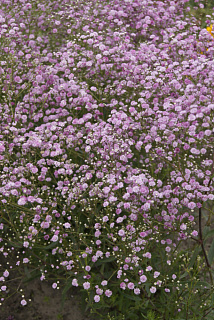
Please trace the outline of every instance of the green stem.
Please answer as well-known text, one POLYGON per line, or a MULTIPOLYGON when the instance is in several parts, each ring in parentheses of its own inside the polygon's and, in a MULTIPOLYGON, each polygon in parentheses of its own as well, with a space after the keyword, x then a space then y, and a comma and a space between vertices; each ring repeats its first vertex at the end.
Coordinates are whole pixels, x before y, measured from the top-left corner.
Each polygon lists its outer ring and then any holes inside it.
POLYGON ((202 228, 202 217, 201 208, 199 208, 199 241, 201 245, 202 250, 205 258, 206 264, 208 268, 209 276, 210 274, 211 285, 213 285, 213 279, 212 275, 211 266, 208 259, 204 245, 203 239, 202 228))

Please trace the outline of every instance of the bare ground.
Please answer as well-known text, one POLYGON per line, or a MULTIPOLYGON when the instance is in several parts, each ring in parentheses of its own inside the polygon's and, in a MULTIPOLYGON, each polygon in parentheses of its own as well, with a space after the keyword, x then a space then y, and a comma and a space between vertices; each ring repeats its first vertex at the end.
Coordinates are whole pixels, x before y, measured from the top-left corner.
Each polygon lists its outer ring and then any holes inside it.
POLYGON ((34 280, 28 284, 25 290, 25 300, 32 299, 25 307, 20 304, 21 296, 17 294, 14 295, 7 300, 0 309, 0 320, 68 320, 95 320, 95 318, 90 317, 84 313, 81 309, 81 301, 78 290, 73 290, 77 288, 72 289, 67 296, 67 301, 66 299, 62 312, 61 309, 61 296, 62 290, 52 289, 51 284, 47 282, 42 282, 38 279, 34 280))

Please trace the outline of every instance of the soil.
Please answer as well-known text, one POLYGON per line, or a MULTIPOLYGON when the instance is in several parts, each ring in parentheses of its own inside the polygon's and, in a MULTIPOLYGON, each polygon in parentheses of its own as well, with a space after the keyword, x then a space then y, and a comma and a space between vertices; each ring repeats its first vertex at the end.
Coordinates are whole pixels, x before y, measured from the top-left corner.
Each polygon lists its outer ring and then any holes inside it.
POLYGON ((64 304, 63 310, 61 311, 61 290, 53 289, 50 283, 38 280, 34 280, 28 284, 25 290, 25 300, 32 299, 25 307, 20 304, 21 296, 17 294, 14 295, 7 300, 0 309, 0 320, 24 320, 22 319, 31 320, 95 320, 95 318, 90 317, 84 313, 81 309, 81 301, 78 290, 74 290, 77 288, 72 288, 72 289, 67 296, 67 299, 64 304))
MULTIPOLYGON (((63 308, 61 308, 62 304, 62 294, 63 288, 53 289, 52 286, 53 281, 40 280, 38 277, 25 283, 20 280, 20 275, 23 275, 24 271, 13 267, 13 271, 9 269, 10 271, 10 275, 8 279, 10 283, 8 297, 0 306, 0 320, 100 320, 95 316, 90 315, 90 311, 84 312, 82 304, 82 300, 80 290, 78 287, 71 287, 67 292, 63 308), (20 288, 23 288, 24 298, 27 302, 27 305, 23 306, 20 303, 23 298, 21 296, 20 288)), ((2 274, 1 270, 8 269, 8 265, 13 265, 15 258, 15 252, 9 256, 6 260, 0 252, 0 274, 2 274)))

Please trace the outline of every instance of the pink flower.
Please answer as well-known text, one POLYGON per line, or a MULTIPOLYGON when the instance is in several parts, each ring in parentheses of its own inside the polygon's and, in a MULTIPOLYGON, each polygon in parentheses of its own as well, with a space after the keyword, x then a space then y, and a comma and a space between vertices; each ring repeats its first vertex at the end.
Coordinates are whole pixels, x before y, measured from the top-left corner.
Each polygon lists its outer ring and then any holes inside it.
POLYGON ((27 200, 32 203, 35 202, 35 198, 32 196, 28 196, 27 200))
POLYGON ((90 266, 86 266, 85 269, 88 273, 91 269, 91 267, 90 266))
POLYGON ((49 222, 43 221, 41 224, 41 228, 49 228, 50 225, 49 222))
POLYGON ((105 295, 108 297, 110 297, 112 295, 112 291, 108 289, 105 291, 105 295))
POLYGON ((195 148, 191 148, 190 151, 192 154, 197 154, 195 155, 200 154, 200 151, 199 150, 195 148))
POLYGON ((195 230, 191 233, 193 234, 191 235, 196 237, 198 234, 199 233, 195 230))
POLYGON ((102 257, 103 256, 103 252, 99 250, 96 252, 96 257, 102 257))
POLYGON ((51 239, 51 241, 56 242, 58 241, 58 235, 54 235, 51 239))
POLYGON ((78 283, 77 279, 73 279, 72 282, 72 286, 74 286, 78 287, 78 283))
POLYGON ((121 289, 125 290, 126 286, 125 282, 121 282, 123 283, 120 283, 120 287, 121 289))
POLYGON ((156 291, 156 287, 152 286, 150 289, 151 294, 152 293, 155 293, 156 291))
POLYGON ((93 258, 92 259, 91 258, 92 262, 96 262, 98 260, 98 256, 97 258, 95 255, 91 257, 93 258))
POLYGON ((83 282, 83 287, 86 291, 87 290, 90 288, 90 283, 89 282, 85 282, 84 284, 83 282))
POLYGON ((125 231, 122 229, 118 231, 118 235, 122 237, 125 235, 125 231))
POLYGON ((27 301, 24 299, 21 300, 21 305, 23 306, 27 305, 27 301))
POLYGON ((143 254, 143 258, 144 257, 151 259, 151 253, 149 252, 145 252, 147 253, 143 254))
POLYGON ((53 289, 56 289, 57 287, 57 283, 53 283, 52 286, 53 289))
POLYGON ((99 295, 95 295, 94 298, 94 300, 96 303, 100 301, 100 296, 99 295))
POLYGON ((124 203, 124 207, 125 209, 129 209, 130 207, 130 203, 124 203))
POLYGON ((142 141, 138 141, 135 146, 135 147, 139 152, 143 143, 142 141))
POLYGON ((103 293, 103 289, 98 288, 97 287, 96 292, 98 295, 102 295, 103 293))
POLYGON ((101 234, 102 233, 98 230, 94 233, 95 237, 99 237, 101 234))
POLYGON ((186 224, 182 223, 180 227, 181 230, 186 230, 187 227, 186 224))
POLYGON ((60 106, 63 107, 67 106, 66 105, 66 101, 64 100, 63 100, 60 102, 60 106))
POLYGON ((140 293, 140 289, 139 288, 135 288, 134 290, 134 294, 139 295, 140 293))
POLYGON ((146 269, 146 271, 151 271, 153 268, 150 266, 149 265, 146 269))
POLYGON ((149 144, 147 145, 146 145, 145 149, 146 153, 148 153, 152 146, 153 145, 149 144))
POLYGON ((147 235, 147 233, 145 232, 141 232, 140 235, 142 237, 146 237, 147 235))
POLYGON ((189 202, 191 203, 188 203, 188 208, 193 210, 196 206, 197 205, 193 202, 189 202))
POLYGON ((63 226, 66 228, 70 228, 71 226, 71 224, 67 222, 68 223, 64 223, 63 226))
POLYGON ((36 77, 36 81, 39 83, 42 82, 43 79, 41 75, 37 75, 36 77))
POLYGON ((132 290, 134 289, 134 283, 130 282, 128 284, 128 288, 132 290))
POLYGON ((18 205, 25 205, 27 202, 27 198, 25 196, 21 197, 18 201, 18 205))
POLYGON ((104 193, 107 194, 110 192, 110 188, 108 187, 104 187, 103 190, 104 193))
POLYGON ((0 152, 6 151, 5 150, 5 148, 2 142, 0 142, 0 152))
POLYGON ((211 130, 205 130, 204 134, 205 132, 205 135, 209 136, 213 133, 212 132, 211 130))
POLYGON ((6 269, 3 274, 4 277, 8 277, 9 275, 9 273, 6 269))
POLYGON ((157 278, 160 274, 160 272, 156 271, 154 273, 154 278, 157 278))
POLYGON ((104 216, 103 218, 103 222, 107 222, 109 220, 108 216, 104 216))
POLYGON ((4 291, 6 291, 7 287, 8 286, 1 286, 1 290, 4 291))
POLYGON ((146 211, 148 211, 150 208, 150 203, 146 203, 143 205, 143 209, 146 211))
POLYGON ((147 281, 147 277, 144 275, 143 275, 140 277, 140 281, 143 283, 147 281))

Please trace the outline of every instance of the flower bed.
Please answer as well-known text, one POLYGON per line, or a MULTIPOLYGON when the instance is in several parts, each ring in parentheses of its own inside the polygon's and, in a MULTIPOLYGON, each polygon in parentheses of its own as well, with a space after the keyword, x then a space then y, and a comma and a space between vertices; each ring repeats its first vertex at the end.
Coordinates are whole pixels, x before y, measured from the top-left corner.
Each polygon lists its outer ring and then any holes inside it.
MULTIPOLYGON (((188 14, 188 1, 130 0, 94 0, 30 1, 2 0, 0 8, 0 63, 0 208, 1 252, 8 266, 0 273, 2 305, 11 294, 10 284, 17 269, 24 270, 22 281, 38 278, 42 281, 51 280, 53 289, 62 288, 62 306, 69 288, 80 287, 87 309, 105 319, 127 320, 148 319, 213 319, 213 272, 214 242, 210 242, 214 232, 211 226, 213 212, 214 144, 214 92, 213 88, 214 72, 214 44, 211 17, 207 23, 211 27, 201 28, 197 19, 188 14), (9 260, 15 251, 16 260, 9 260)), ((17 289, 23 307, 29 302, 23 291, 21 282, 17 289)))

